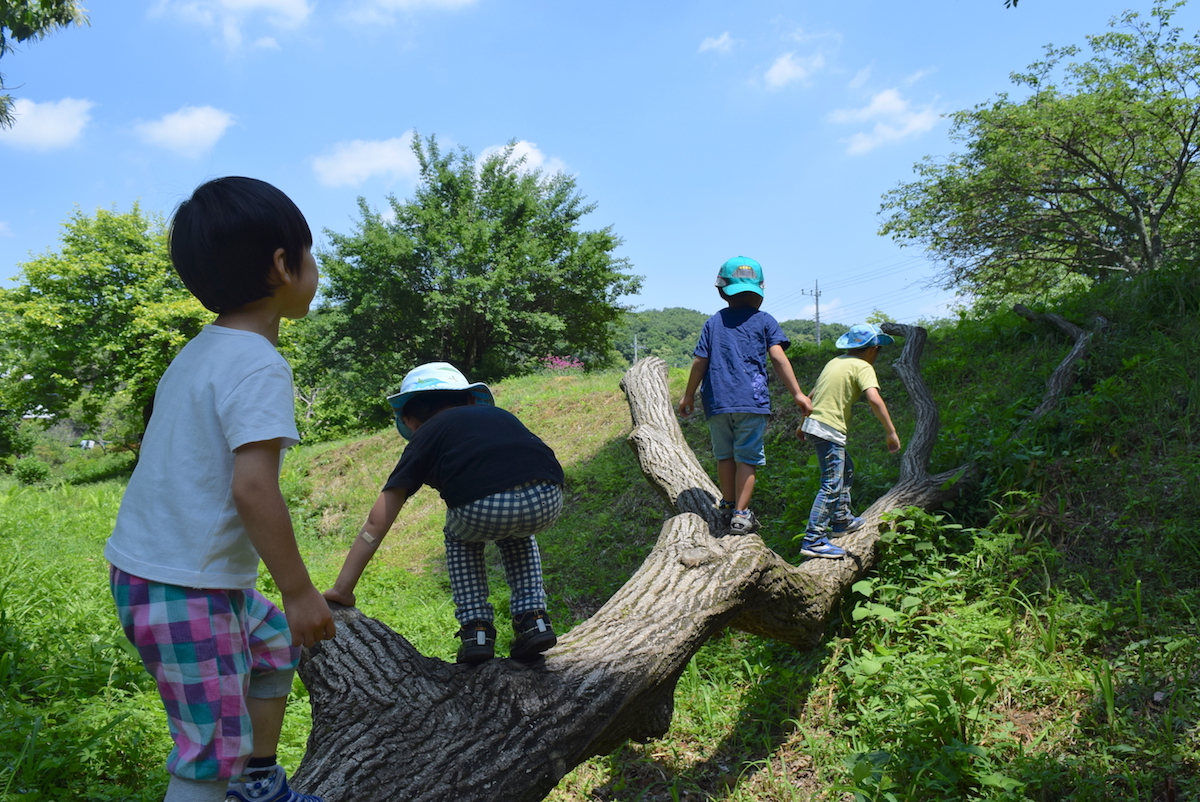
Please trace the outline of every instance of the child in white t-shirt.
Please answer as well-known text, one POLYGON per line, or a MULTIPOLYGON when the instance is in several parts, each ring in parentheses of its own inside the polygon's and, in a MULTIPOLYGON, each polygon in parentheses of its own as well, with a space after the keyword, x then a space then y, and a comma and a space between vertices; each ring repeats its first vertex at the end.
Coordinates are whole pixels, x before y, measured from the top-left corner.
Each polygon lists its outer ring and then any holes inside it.
POLYGON ((281 319, 306 316, 318 281, 310 229, 298 208, 278 188, 250 178, 228 177, 207 182, 177 208, 170 229, 170 258, 183 283, 217 318, 183 348, 161 378, 139 458, 104 553, 110 564, 111 584, 122 626, 158 685, 175 745, 166 762, 171 777, 165 801, 319 802, 319 798, 290 790, 275 753, 300 649, 335 635, 329 606, 313 584, 300 555, 278 481, 283 451, 298 442, 290 366, 275 348, 281 319), (285 614, 254 589, 260 557, 281 592, 285 614))

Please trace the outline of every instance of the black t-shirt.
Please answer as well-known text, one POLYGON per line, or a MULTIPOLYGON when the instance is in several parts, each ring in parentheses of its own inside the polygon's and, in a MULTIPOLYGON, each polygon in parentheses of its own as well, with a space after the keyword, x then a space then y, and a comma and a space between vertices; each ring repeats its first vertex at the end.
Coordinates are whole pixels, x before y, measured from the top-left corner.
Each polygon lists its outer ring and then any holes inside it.
POLYGON ((437 413, 417 429, 383 489, 399 488, 414 493, 424 484, 438 490, 449 507, 457 507, 531 481, 542 480, 563 485, 563 471, 552 450, 510 413, 502 409, 486 405, 450 407, 437 413))

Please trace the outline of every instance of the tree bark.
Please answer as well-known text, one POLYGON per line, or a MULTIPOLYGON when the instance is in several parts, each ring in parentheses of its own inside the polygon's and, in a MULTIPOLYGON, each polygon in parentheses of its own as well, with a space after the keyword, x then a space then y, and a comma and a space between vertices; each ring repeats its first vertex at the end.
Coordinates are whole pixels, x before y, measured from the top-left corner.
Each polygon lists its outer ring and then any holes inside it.
POLYGON ((804 648, 817 645, 841 595, 876 563, 879 517, 888 510, 912 504, 928 508, 952 497, 975 472, 970 465, 930 477, 927 468, 938 428, 937 408, 918 370, 926 332, 918 327, 885 323, 884 330, 906 338, 896 368, 916 407, 918 425, 901 462, 901 480, 863 514, 868 525, 838 542, 850 552, 847 560, 811 560, 794 567, 768 548, 757 535, 715 538, 717 489, 683 439, 667 386, 666 364, 654 357, 638 361, 622 379, 634 424, 629 440, 645 476, 677 514, 666 522, 653 549, 637 572, 596 614, 564 635, 542 663, 530 667, 502 658, 472 668, 422 656, 401 635, 352 608, 337 608, 338 637, 306 651, 299 672, 309 691, 314 719, 306 754, 292 781, 295 788, 323 796, 326 802, 376 802, 433 800, 531 802, 542 799, 568 771, 589 757, 610 753, 626 740, 644 741, 665 735, 671 721, 675 684, 691 658, 707 640, 728 626, 804 648))
MULTIPOLYGON (((1015 435, 1020 436, 1035 422, 1056 406, 1069 391, 1074 382, 1076 364, 1086 358, 1093 332, 1089 332, 1054 313, 1036 313, 1021 304, 1017 304, 1012 308, 1016 314, 1032 322, 1043 322, 1052 324, 1072 338, 1074 344, 1072 349, 1056 368, 1047 380, 1047 391, 1042 401, 1025 422, 1018 429, 1015 435)), ((1095 316, 1095 331, 1100 331, 1107 327, 1108 321, 1101 316, 1095 316)))

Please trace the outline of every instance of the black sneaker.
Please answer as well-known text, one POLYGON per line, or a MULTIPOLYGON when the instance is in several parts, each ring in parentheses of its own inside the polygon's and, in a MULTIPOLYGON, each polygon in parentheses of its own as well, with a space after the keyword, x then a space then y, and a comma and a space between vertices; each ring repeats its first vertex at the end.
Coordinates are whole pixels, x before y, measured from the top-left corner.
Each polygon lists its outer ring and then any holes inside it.
POLYGON ((736 512, 732 515, 729 526, 729 531, 731 535, 748 535, 759 531, 760 525, 759 521, 752 511, 747 510, 740 513, 736 512))
POLYGON ((542 653, 556 645, 557 639, 546 611, 536 610, 521 614, 513 618, 513 625, 515 636, 510 649, 510 658, 523 662, 532 662, 538 659, 542 653))
POLYGON ((456 662, 466 664, 478 664, 493 658, 496 632, 492 622, 481 620, 473 620, 462 626, 456 635, 461 641, 457 654, 456 662))

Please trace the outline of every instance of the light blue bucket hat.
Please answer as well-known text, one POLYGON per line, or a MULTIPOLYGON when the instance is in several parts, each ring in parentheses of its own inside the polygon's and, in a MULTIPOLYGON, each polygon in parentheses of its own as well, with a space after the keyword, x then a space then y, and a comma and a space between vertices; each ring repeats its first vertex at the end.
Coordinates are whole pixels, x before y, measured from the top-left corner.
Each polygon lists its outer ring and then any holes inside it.
POLYGON ((478 404, 494 406, 494 398, 489 387, 483 382, 470 383, 458 369, 446 362, 433 362, 421 365, 409 371, 403 379, 400 391, 386 398, 392 408, 398 432, 406 439, 411 439, 413 432, 402 420, 402 410, 415 393, 439 390, 449 391, 462 390, 470 390, 478 404))
POLYGON ((836 348, 840 349, 851 350, 878 345, 889 345, 894 343, 894 338, 887 334, 883 333, 879 326, 871 324, 856 324, 836 341, 836 348))

